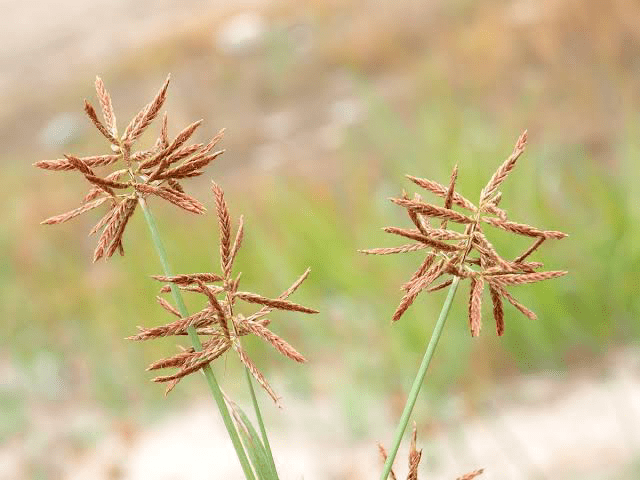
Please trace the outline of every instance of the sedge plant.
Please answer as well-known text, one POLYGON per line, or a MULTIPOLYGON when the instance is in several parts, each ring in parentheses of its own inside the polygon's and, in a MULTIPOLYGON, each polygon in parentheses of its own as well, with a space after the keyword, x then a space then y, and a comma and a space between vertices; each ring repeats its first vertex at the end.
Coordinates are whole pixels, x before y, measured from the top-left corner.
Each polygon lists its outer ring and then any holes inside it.
POLYGON ((188 336, 192 345, 172 356, 153 363, 147 370, 174 368, 178 372, 157 377, 153 381, 167 384, 167 394, 184 376, 202 371, 219 410, 245 476, 249 480, 275 480, 278 476, 252 379, 256 380, 278 405, 278 397, 241 344, 241 336, 254 335, 269 343, 280 353, 297 362, 305 362, 305 358, 290 345, 268 328, 273 310, 283 310, 314 314, 318 311, 287 300, 309 275, 309 269, 288 289, 276 299, 238 290, 240 275, 232 276, 233 264, 243 241, 244 223, 241 217, 232 243, 231 237, 232 226, 227 204, 220 186, 212 184, 220 233, 220 273, 200 273, 173 275, 161 237, 149 205, 149 199, 157 197, 193 214, 202 214, 207 210, 200 201, 185 192, 182 182, 186 179, 203 175, 205 167, 222 154, 223 150, 213 151, 225 133, 222 129, 207 143, 186 144, 201 124, 201 120, 190 124, 171 139, 168 132, 168 116, 164 113, 158 138, 151 148, 134 151, 133 146, 159 114, 166 99, 169 77, 154 98, 129 123, 120 135, 110 95, 98 76, 95 85, 103 119, 99 118, 95 108, 85 100, 85 112, 93 124, 110 144, 111 153, 81 157, 66 155, 61 159, 36 161, 35 166, 43 169, 79 173, 91 184, 79 207, 47 219, 42 224, 59 224, 106 205, 107 211, 92 229, 89 235, 100 234, 93 256, 93 262, 111 257, 116 251, 124 255, 123 238, 126 226, 139 205, 143 213, 164 274, 153 277, 164 284, 160 293, 172 293, 173 304, 161 296, 156 297, 161 306, 178 319, 163 326, 146 328, 141 327, 131 340, 146 340, 168 336, 188 336), (209 363, 234 350, 244 365, 250 395, 258 426, 257 430, 242 409, 224 394, 209 363), (204 308, 190 316, 182 296, 185 291, 202 295, 206 302, 204 308), (246 317, 233 311, 237 301, 258 305, 258 310, 246 317), (111 166, 112 172, 99 175, 95 170, 111 166))
POLYGON ((405 209, 414 228, 384 227, 386 232, 414 241, 401 246, 360 250, 364 254, 383 255, 427 251, 424 260, 409 280, 402 287, 404 294, 392 318, 393 322, 398 321, 422 291, 432 292, 449 287, 448 293, 421 362, 396 429, 389 453, 384 455, 385 459, 381 480, 386 480, 392 472, 393 463, 430 363, 443 330, 460 282, 469 279, 470 293, 468 304, 468 317, 471 336, 478 336, 482 327, 481 314, 483 293, 487 285, 492 302, 497 335, 502 336, 505 330, 503 304, 505 299, 529 319, 536 320, 536 314, 515 299, 506 287, 533 283, 565 275, 567 271, 541 271, 543 263, 530 261, 529 258, 545 241, 567 237, 566 233, 541 229, 509 220, 506 211, 499 206, 502 196, 498 189, 513 169, 526 146, 527 136, 526 130, 518 139, 512 153, 500 166, 481 191, 477 206, 455 190, 458 168, 454 167, 448 186, 427 179, 406 175, 413 183, 444 199, 444 207, 424 202, 418 193, 411 199, 405 192, 401 197, 389 199, 405 209), (498 253, 485 234, 485 225, 514 234, 532 238, 532 244, 513 260, 506 259, 498 253), (451 229, 449 224, 459 225, 459 229, 451 229))

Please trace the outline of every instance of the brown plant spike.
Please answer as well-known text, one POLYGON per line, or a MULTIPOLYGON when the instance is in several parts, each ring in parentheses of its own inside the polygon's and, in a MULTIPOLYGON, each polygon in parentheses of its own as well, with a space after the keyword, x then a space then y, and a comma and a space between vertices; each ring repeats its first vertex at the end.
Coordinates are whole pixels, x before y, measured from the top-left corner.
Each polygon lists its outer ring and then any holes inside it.
MULTIPOLYGON (((414 421, 413 431, 411 437, 408 459, 408 472, 406 480, 418 480, 418 469, 422 455, 422 449, 418 450, 417 447, 417 428, 414 421)), ((472 472, 470 472, 457 478, 457 480, 471 480, 483 473, 484 469, 479 469, 472 472)), ((382 444, 378 443, 378 449, 383 463, 387 462, 388 454, 385 448, 382 444)), ((389 477, 393 480, 397 480, 397 476, 392 468, 389 473, 389 477)))
MULTIPOLYGON (((152 381, 168 384, 167 393, 184 377, 197 371, 233 349, 251 374, 278 405, 278 397, 256 365, 240 344, 240 338, 247 335, 254 335, 269 344, 282 355, 302 364, 307 360, 291 345, 268 328, 271 320, 268 316, 273 310, 295 311, 312 314, 318 311, 287 300, 309 275, 308 269, 288 289, 275 299, 266 297, 255 293, 238 291, 239 276, 232 278, 233 262, 241 246, 244 232, 242 216, 232 244, 231 219, 222 189, 214 183, 212 189, 215 200, 220 233, 220 247, 219 252, 221 273, 198 273, 169 276, 156 275, 152 277, 159 282, 176 284, 180 289, 204 295, 208 305, 197 313, 162 326, 149 328, 138 327, 138 333, 128 338, 138 341, 164 337, 186 335, 188 326, 193 326, 199 335, 208 337, 203 343, 203 350, 199 352, 189 349, 151 364, 149 370, 172 368, 178 369, 173 374, 156 377, 152 381), (262 305, 260 309, 247 317, 233 312, 237 300, 252 304, 262 305)), ((160 305, 171 314, 181 317, 174 307, 159 296, 160 305)), ((161 289, 162 294, 171 290, 166 286, 161 289)))
POLYGON ((90 232, 94 233, 101 232, 94 254, 94 261, 112 256, 115 251, 123 252, 123 234, 129 219, 133 215, 139 199, 154 196, 167 201, 191 213, 200 214, 205 211, 204 206, 197 200, 184 192, 177 180, 202 175, 203 169, 224 151, 207 154, 221 139, 224 130, 219 131, 206 146, 201 143, 183 146, 203 121, 197 121, 186 127, 171 142, 168 137, 167 115, 163 117, 160 134, 152 149, 132 152, 131 148, 157 116, 166 99, 169 81, 168 77, 155 98, 136 115, 126 128, 122 136, 118 135, 115 114, 110 96, 102 80, 97 76, 95 83, 96 91, 104 121, 100 120, 94 107, 85 100, 85 112, 93 124, 111 145, 110 150, 115 153, 82 157, 67 155, 62 159, 36 161, 33 166, 47 170, 64 171, 75 171, 81 173, 89 183, 91 187, 78 207, 68 212, 48 218, 42 224, 55 224, 64 222, 107 203, 109 207, 107 212, 90 232), (115 170, 100 176, 92 169, 116 165, 115 170))
POLYGON ((423 202, 418 194, 412 201, 405 191, 400 197, 389 199, 394 203, 406 209, 410 221, 417 228, 384 227, 386 232, 409 239, 415 242, 396 247, 388 247, 360 250, 364 254, 383 255, 428 250, 425 260, 402 289, 406 292, 393 315, 394 323, 404 314, 422 291, 434 292, 452 284, 453 277, 469 278, 471 283, 469 303, 469 322, 472 337, 479 335, 481 326, 482 299, 485 283, 488 283, 498 335, 504 334, 503 298, 529 318, 536 319, 535 314, 516 300, 505 288, 537 282, 565 275, 567 271, 537 271, 543 264, 525 260, 547 240, 557 240, 568 236, 562 232, 542 229, 508 220, 506 211, 498 207, 503 195, 498 189, 514 169, 526 146, 527 136, 526 130, 518 139, 511 155, 502 163, 481 192, 478 207, 454 190, 459 170, 455 165, 448 186, 429 180, 407 175, 412 182, 444 200, 444 206, 423 202), (510 233, 534 238, 535 242, 511 262, 497 252, 483 231, 485 224, 510 233), (434 228, 431 219, 439 220, 440 228, 434 228), (451 229, 450 224, 457 224, 460 231, 451 229), (459 212, 453 207, 465 209, 464 213, 459 212), (444 275, 450 277, 434 283, 444 275))

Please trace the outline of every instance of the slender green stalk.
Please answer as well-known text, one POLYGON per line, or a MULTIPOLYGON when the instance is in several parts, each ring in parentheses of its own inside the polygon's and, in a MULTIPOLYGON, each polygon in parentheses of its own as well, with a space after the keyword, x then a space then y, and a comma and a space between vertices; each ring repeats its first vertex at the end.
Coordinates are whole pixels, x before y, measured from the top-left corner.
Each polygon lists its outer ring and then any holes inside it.
POLYGON ((266 429, 263 420, 259 407, 254 388, 251 376, 248 369, 245 366, 245 372, 248 385, 257 420, 260 428, 263 444, 266 451, 268 455, 268 460, 269 460, 274 471, 277 472, 275 464, 266 429))
POLYGON ((390 450, 381 476, 381 480, 387 480, 391 470, 403 436, 423 382, 426 373, 441 335, 459 283, 460 277, 455 276, 449 290, 433 332, 417 374, 415 378, 406 404, 395 432, 393 443, 390 450))
MULTIPOLYGON (((219 386, 211 367, 208 365, 202 369, 206 378, 207 382, 221 414, 226 428, 233 444, 245 475, 248 480, 256 480, 252 469, 226 405, 223 394, 219 386)), ((166 252, 162 242, 154 219, 144 199, 140 197, 137 198, 142 209, 150 231, 155 248, 166 276, 172 275, 169 265, 166 252)), ((179 311, 183 317, 189 316, 187 309, 180 292, 179 288, 171 283, 171 291, 179 311)), ((202 350, 202 345, 194 327, 190 326, 188 329, 188 334, 193 346, 196 351, 202 350)))

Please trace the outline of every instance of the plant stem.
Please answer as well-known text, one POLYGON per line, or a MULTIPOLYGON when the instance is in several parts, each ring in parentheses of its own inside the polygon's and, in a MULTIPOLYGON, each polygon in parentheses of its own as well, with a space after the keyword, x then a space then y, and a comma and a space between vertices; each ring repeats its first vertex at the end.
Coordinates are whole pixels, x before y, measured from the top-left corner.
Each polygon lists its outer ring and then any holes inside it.
MULTIPOLYGON (((225 402, 224 397, 213 372, 210 366, 206 365, 202 369, 205 376, 211 392, 215 400, 244 472, 245 476, 248 480, 256 480, 234 424, 232 420, 225 402)), ((155 248, 166 276, 172 275, 167 256, 153 217, 145 201, 142 197, 138 197, 138 201, 142 209, 150 231, 155 248)), ((171 283, 171 291, 179 311, 183 317, 189 316, 187 309, 180 292, 179 288, 171 283)), ((202 345, 194 326, 189 326, 187 331, 193 346, 196 351, 202 351, 202 345)))
POLYGON ((415 378, 404 409, 397 427, 392 445, 381 476, 381 480, 387 480, 389 474, 391 470, 403 436, 423 382, 426 373, 438 342, 440 338, 458 286, 460 278, 456 276, 453 280, 449 290, 433 332, 417 374, 415 378))
POLYGON ((264 447, 268 455, 268 459, 270 462, 273 469, 277 475, 277 470, 275 466, 275 462, 273 456, 268 438, 267 433, 260 410, 253 385, 252 379, 250 374, 248 368, 245 367, 245 372, 248 385, 254 409, 261 433, 262 438, 264 447))

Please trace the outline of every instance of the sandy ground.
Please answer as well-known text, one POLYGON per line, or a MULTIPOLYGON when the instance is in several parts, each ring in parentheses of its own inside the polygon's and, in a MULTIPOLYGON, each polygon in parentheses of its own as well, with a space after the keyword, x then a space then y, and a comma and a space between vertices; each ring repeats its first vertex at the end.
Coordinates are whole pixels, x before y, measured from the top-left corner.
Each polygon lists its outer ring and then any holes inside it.
MULTIPOLYGON (((631 467, 640 448, 640 351, 627 350, 618 354, 603 374, 549 374, 525 377, 495 390, 483 414, 470 417, 464 416, 461 398, 450 398, 437 423, 420 430, 418 445, 424 449, 422 468, 424 478, 453 479, 466 472, 482 467, 486 468, 485 479, 507 480, 520 479, 605 479, 630 480, 638 477, 631 467)), ((212 404, 204 400, 144 426, 130 426, 111 422, 98 411, 79 406, 56 415, 31 414, 32 427, 41 438, 50 436, 45 456, 49 465, 45 468, 56 472, 53 478, 111 480, 169 480, 242 479, 241 472, 219 416, 212 404), (109 425, 90 448, 75 449, 61 446, 56 435, 69 440, 72 430, 95 429, 97 425, 109 425)), ((319 396, 304 402, 291 393, 285 395, 285 410, 279 411, 265 406, 275 456, 281 478, 315 480, 339 479, 356 480, 377 478, 380 468, 376 445, 380 439, 388 445, 394 428, 393 420, 381 405, 368 405, 369 430, 366 437, 355 438, 348 426, 349 420, 334 398, 319 396)), ((0 480, 26 479, 25 466, 35 447, 27 434, 26 440, 9 442, 0 448, 0 480)), ((397 462, 399 476, 406 471, 407 445, 403 444, 397 462)))

